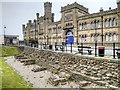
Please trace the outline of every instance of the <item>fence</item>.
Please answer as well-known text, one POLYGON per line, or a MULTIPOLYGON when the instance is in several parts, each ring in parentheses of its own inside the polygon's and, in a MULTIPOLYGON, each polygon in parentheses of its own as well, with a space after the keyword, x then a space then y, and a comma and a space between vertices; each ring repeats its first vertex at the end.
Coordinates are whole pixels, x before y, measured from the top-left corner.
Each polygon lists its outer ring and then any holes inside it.
POLYGON ((57 44, 53 45, 41 44, 30 44, 29 46, 34 48, 38 48, 42 50, 43 49, 48 49, 56 51, 59 51, 73 53, 80 53, 82 55, 93 55, 97 57, 98 56, 103 56, 101 57, 106 56, 110 56, 115 59, 116 58, 120 58, 120 43, 103 43, 103 46, 102 43, 80 43, 79 45, 69 44, 62 44, 64 45, 57 44), (102 48, 101 50, 101 46, 102 44, 102 48))

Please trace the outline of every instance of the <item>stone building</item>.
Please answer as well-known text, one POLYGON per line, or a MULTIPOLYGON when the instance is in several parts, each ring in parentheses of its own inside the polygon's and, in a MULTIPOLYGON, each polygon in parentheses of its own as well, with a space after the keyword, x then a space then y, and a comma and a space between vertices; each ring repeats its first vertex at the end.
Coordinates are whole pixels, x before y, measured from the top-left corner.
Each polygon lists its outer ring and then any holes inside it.
POLYGON ((60 20, 55 22, 54 19, 54 13, 52 13, 52 3, 48 2, 45 2, 44 5, 44 16, 39 16, 39 13, 36 13, 36 19, 32 21, 33 20, 28 20, 28 22, 25 26, 25 24, 23 24, 23 32, 24 40, 27 44, 32 43, 45 44, 55 44, 55 43, 59 44, 66 43, 69 38, 73 38, 67 43, 73 42, 74 44, 78 44, 82 42, 85 43, 94 43, 95 41, 98 42, 120 42, 120 1, 118 0, 117 3, 117 8, 113 9, 109 8, 110 9, 105 11, 101 8, 98 12, 90 14, 87 8, 82 5, 81 5, 76 2, 72 4, 69 4, 63 7, 61 7, 61 16, 60 20))
POLYGON ((2 45, 6 45, 17 46, 19 43, 19 38, 18 40, 19 35, 0 35, 0 44, 2 45))

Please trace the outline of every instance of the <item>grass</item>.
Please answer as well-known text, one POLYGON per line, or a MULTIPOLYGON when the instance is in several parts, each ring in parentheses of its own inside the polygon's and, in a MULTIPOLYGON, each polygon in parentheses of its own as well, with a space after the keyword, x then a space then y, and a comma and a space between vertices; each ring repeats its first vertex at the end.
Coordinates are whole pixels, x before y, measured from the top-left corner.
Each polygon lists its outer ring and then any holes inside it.
POLYGON ((0 71, 1 69, 3 70, 1 71, 0 72, 0 74, 2 77, 2 88, 31 88, 31 87, 28 83, 24 81, 22 77, 20 76, 9 66, 8 65, 1 56, 0 60, 0 64, 1 62, 0 67, 0 71))
POLYGON ((14 88, 14 90, 17 90, 18 88, 21 89, 19 88, 23 89, 24 88, 26 90, 31 90, 32 86, 31 87, 30 83, 28 83, 25 81, 24 80, 20 75, 18 75, 16 71, 15 72, 13 68, 12 68, 5 62, 4 57, 7 56, 14 56, 12 55, 20 53, 19 49, 16 47, 15 47, 4 46, 0 47, 0 52, 2 52, 2 57, 0 57, 0 90, 1 90, 2 87, 2 90, 7 90, 5 89, 9 90, 10 88, 14 88))
POLYGON ((0 46, 0 52, 2 52, 2 55, 0 56, 4 57, 9 56, 13 56, 15 54, 19 54, 20 52, 20 51, 17 47, 9 46, 0 46))

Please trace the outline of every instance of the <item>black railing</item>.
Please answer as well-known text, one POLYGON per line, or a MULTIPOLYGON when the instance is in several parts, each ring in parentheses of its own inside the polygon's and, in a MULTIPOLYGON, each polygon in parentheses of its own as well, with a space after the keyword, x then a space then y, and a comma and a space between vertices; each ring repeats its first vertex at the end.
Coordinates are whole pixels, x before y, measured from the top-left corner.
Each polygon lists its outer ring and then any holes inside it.
POLYGON ((104 56, 102 57, 106 56, 110 56, 115 59, 116 58, 120 58, 120 43, 99 43, 95 42, 96 43, 80 43, 79 45, 69 44, 63 44, 59 45, 61 44, 55 44, 53 45, 49 44, 51 45, 46 44, 32 45, 28 45, 31 47, 37 48, 42 50, 43 49, 49 49, 55 51, 59 51, 73 53, 78 53, 82 55, 93 55, 97 57, 98 56, 104 56), (102 47, 104 46, 104 47, 101 51, 101 45, 102 47), (102 45, 103 44, 103 46, 102 45))

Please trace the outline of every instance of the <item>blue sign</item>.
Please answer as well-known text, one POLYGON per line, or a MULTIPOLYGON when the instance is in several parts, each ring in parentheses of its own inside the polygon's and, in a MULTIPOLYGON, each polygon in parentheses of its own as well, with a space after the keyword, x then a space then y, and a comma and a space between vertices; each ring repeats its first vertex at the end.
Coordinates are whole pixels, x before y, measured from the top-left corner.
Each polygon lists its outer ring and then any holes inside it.
POLYGON ((74 44, 74 37, 72 33, 73 32, 67 32, 66 39, 66 44, 72 44, 70 43, 74 44))

